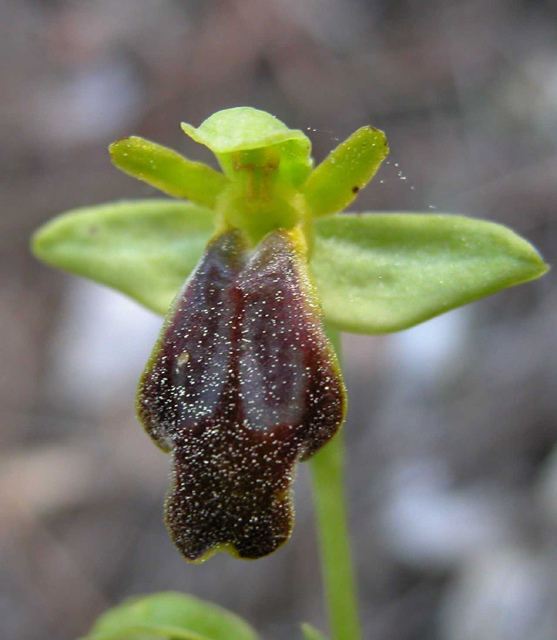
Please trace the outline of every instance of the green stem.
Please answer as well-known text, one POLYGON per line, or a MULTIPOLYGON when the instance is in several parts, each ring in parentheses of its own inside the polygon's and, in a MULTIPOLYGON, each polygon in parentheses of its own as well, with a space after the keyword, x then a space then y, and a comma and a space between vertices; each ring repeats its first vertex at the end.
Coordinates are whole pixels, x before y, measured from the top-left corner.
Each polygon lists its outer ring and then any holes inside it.
MULTIPOLYGON (((344 467, 344 451, 342 431, 310 461, 324 585, 333 640, 359 640, 362 638, 358 611, 355 580, 347 522, 343 479, 344 467)), ((338 333, 327 332, 340 357, 339 349, 340 343, 338 333)))

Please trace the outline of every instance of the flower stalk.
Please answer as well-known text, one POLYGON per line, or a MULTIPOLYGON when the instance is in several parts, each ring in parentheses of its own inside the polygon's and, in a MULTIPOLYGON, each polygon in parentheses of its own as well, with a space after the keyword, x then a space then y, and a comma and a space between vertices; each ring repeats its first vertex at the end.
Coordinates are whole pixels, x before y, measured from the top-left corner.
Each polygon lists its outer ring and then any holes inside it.
MULTIPOLYGON (((362 636, 358 609, 357 590, 348 523, 344 482, 344 435, 342 429, 310 462, 313 493, 326 605, 333 640, 360 640, 362 636)), ((329 329, 327 333, 341 362, 340 335, 335 331, 329 329)))

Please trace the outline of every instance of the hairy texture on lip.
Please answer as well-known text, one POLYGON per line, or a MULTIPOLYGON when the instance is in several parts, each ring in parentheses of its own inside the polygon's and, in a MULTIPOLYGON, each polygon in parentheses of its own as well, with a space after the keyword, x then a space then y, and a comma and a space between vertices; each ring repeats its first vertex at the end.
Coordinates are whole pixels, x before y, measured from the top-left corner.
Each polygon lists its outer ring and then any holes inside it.
POLYGON ((272 552, 288 539, 294 522, 290 491, 296 461, 308 458, 333 436, 343 421, 346 397, 336 358, 322 328, 321 314, 307 270, 304 237, 296 230, 278 230, 269 234, 250 257, 239 231, 226 232, 212 241, 197 268, 176 299, 140 384, 138 399, 139 416, 156 444, 173 455, 172 487, 166 503, 166 521, 175 543, 187 560, 202 561, 221 547, 242 558, 258 558, 272 552))

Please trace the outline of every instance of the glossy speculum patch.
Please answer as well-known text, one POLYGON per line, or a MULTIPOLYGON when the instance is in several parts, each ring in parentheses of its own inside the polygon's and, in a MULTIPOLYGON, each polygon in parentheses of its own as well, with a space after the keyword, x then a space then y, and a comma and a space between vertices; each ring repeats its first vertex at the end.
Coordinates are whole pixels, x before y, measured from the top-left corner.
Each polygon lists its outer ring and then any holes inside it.
POLYGON ((321 325, 321 313, 308 275, 303 236, 296 230, 277 230, 266 236, 254 251, 249 251, 239 231, 224 232, 210 243, 197 268, 174 302, 160 337, 140 384, 138 400, 140 418, 156 444, 173 455, 172 485, 166 504, 166 522, 178 550, 190 561, 201 561, 221 547, 242 558, 258 558, 274 551, 289 538, 294 521, 290 491, 295 463, 311 456, 336 433, 344 418, 345 394, 337 360, 321 325))

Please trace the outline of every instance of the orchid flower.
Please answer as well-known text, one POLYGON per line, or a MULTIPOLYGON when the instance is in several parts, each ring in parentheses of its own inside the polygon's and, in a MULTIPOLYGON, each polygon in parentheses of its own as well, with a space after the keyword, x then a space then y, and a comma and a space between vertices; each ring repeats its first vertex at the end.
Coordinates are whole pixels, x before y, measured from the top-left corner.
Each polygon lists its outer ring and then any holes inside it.
POLYGON ((35 236, 32 249, 42 261, 117 289, 167 318, 139 384, 138 416, 156 445, 172 455, 172 484, 166 504, 166 522, 176 546, 188 561, 200 562, 221 548, 243 558, 258 558, 274 551, 289 538, 293 524, 291 489, 296 463, 310 458, 336 434, 344 421, 346 398, 338 361, 328 336, 339 330, 372 335, 400 330, 501 289, 539 277, 547 268, 533 246, 502 225, 449 214, 384 213, 340 214, 372 178, 389 151, 383 132, 363 126, 313 169, 310 140, 266 112, 246 107, 217 112, 197 128, 182 124, 185 133, 214 152, 221 171, 187 159, 177 152, 137 137, 122 138, 109 147, 115 166, 179 200, 159 199, 113 203, 69 212, 46 224, 35 236))

